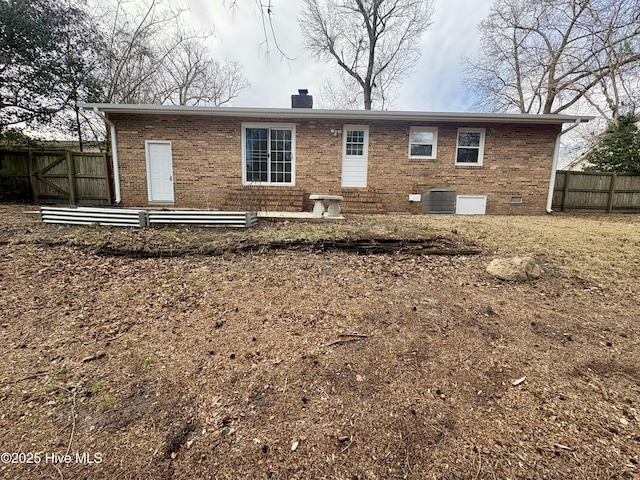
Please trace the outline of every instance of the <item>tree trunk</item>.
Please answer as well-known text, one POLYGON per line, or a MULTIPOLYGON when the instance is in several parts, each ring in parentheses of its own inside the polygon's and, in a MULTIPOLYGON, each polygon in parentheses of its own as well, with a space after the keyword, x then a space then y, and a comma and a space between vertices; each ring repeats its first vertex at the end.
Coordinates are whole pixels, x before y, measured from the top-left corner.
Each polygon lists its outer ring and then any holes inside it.
POLYGON ((79 144, 79 148, 80 152, 83 152, 83 142, 82 131, 79 113, 79 108, 76 102, 75 106, 76 126, 79 144))
POLYGON ((371 110, 372 106, 372 97, 371 95, 372 91, 372 87, 368 85, 366 86, 365 86, 363 90, 364 96, 364 109, 367 110, 371 110))

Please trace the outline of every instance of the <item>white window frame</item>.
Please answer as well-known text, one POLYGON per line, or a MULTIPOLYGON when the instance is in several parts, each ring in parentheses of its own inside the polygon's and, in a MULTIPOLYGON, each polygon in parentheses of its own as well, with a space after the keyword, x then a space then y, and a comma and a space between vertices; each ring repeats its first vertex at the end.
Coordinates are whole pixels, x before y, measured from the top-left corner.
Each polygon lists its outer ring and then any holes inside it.
POLYGON ((343 156, 350 158, 364 158, 368 159, 369 128, 369 125, 343 125, 343 156), (346 151, 347 141, 347 131, 363 131, 363 151, 362 155, 347 155, 347 149, 346 151))
MULTIPOLYGON (((243 123, 241 125, 242 179, 242 186, 295 186, 296 176, 296 124, 268 123, 243 123), (257 181, 247 181, 246 176, 247 172, 246 165, 246 128, 275 129, 287 129, 291 130, 291 152, 292 156, 291 163, 291 182, 271 182, 269 179, 267 182, 257 181)), ((270 178, 270 169, 268 171, 268 178, 270 178)), ((270 168, 270 157, 268 163, 270 168)))
POLYGON ((456 142, 455 165, 460 166, 464 166, 475 167, 483 165, 484 150, 486 133, 486 128, 459 128, 456 135, 456 142), (479 147, 465 147, 467 146, 460 147, 459 142, 459 137, 460 133, 480 133, 480 138, 479 147), (458 162, 458 150, 461 148, 478 148, 478 161, 474 163, 466 162, 458 162))
POLYGON ((437 157, 438 127, 416 126, 411 126, 409 133, 408 156, 409 159, 425 160, 435 160, 437 157), (431 132, 433 135, 432 151, 432 155, 430 156, 412 155, 411 150, 412 143, 411 138, 411 134, 416 131, 425 132, 431 132))

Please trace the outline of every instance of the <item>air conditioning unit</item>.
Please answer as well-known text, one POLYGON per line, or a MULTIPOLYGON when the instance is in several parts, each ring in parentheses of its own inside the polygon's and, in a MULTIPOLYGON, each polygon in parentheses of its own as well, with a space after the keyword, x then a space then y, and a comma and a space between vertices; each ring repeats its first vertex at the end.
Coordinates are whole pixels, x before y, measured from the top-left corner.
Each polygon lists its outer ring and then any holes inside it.
POLYGON ((455 190, 436 188, 427 191, 422 194, 422 213, 439 214, 455 214, 455 190))

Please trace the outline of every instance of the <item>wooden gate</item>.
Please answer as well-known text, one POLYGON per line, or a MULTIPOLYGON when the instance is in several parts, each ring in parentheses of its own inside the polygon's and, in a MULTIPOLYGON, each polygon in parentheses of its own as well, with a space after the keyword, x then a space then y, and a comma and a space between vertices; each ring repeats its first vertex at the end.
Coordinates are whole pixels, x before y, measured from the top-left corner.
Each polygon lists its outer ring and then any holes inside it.
POLYGON ((108 158, 106 154, 100 153, 84 153, 68 151, 44 151, 10 152, 0 152, 3 169, 11 172, 25 184, 28 178, 28 188, 34 203, 45 204, 59 204, 64 203, 86 205, 107 205, 112 203, 112 192, 108 158))

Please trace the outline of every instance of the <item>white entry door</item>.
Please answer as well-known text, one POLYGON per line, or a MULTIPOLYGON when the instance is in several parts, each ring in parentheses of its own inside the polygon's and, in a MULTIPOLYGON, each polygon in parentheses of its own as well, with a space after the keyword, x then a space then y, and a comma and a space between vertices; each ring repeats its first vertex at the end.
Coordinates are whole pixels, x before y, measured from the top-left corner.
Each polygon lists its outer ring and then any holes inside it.
POLYGON ((149 202, 157 202, 174 203, 174 196, 171 141, 145 141, 146 151, 147 174, 148 188, 148 196, 149 202))
POLYGON ((342 187, 367 187, 368 156, 368 139, 369 131, 368 126, 363 126, 345 125, 343 128, 343 148, 342 171, 342 187))

